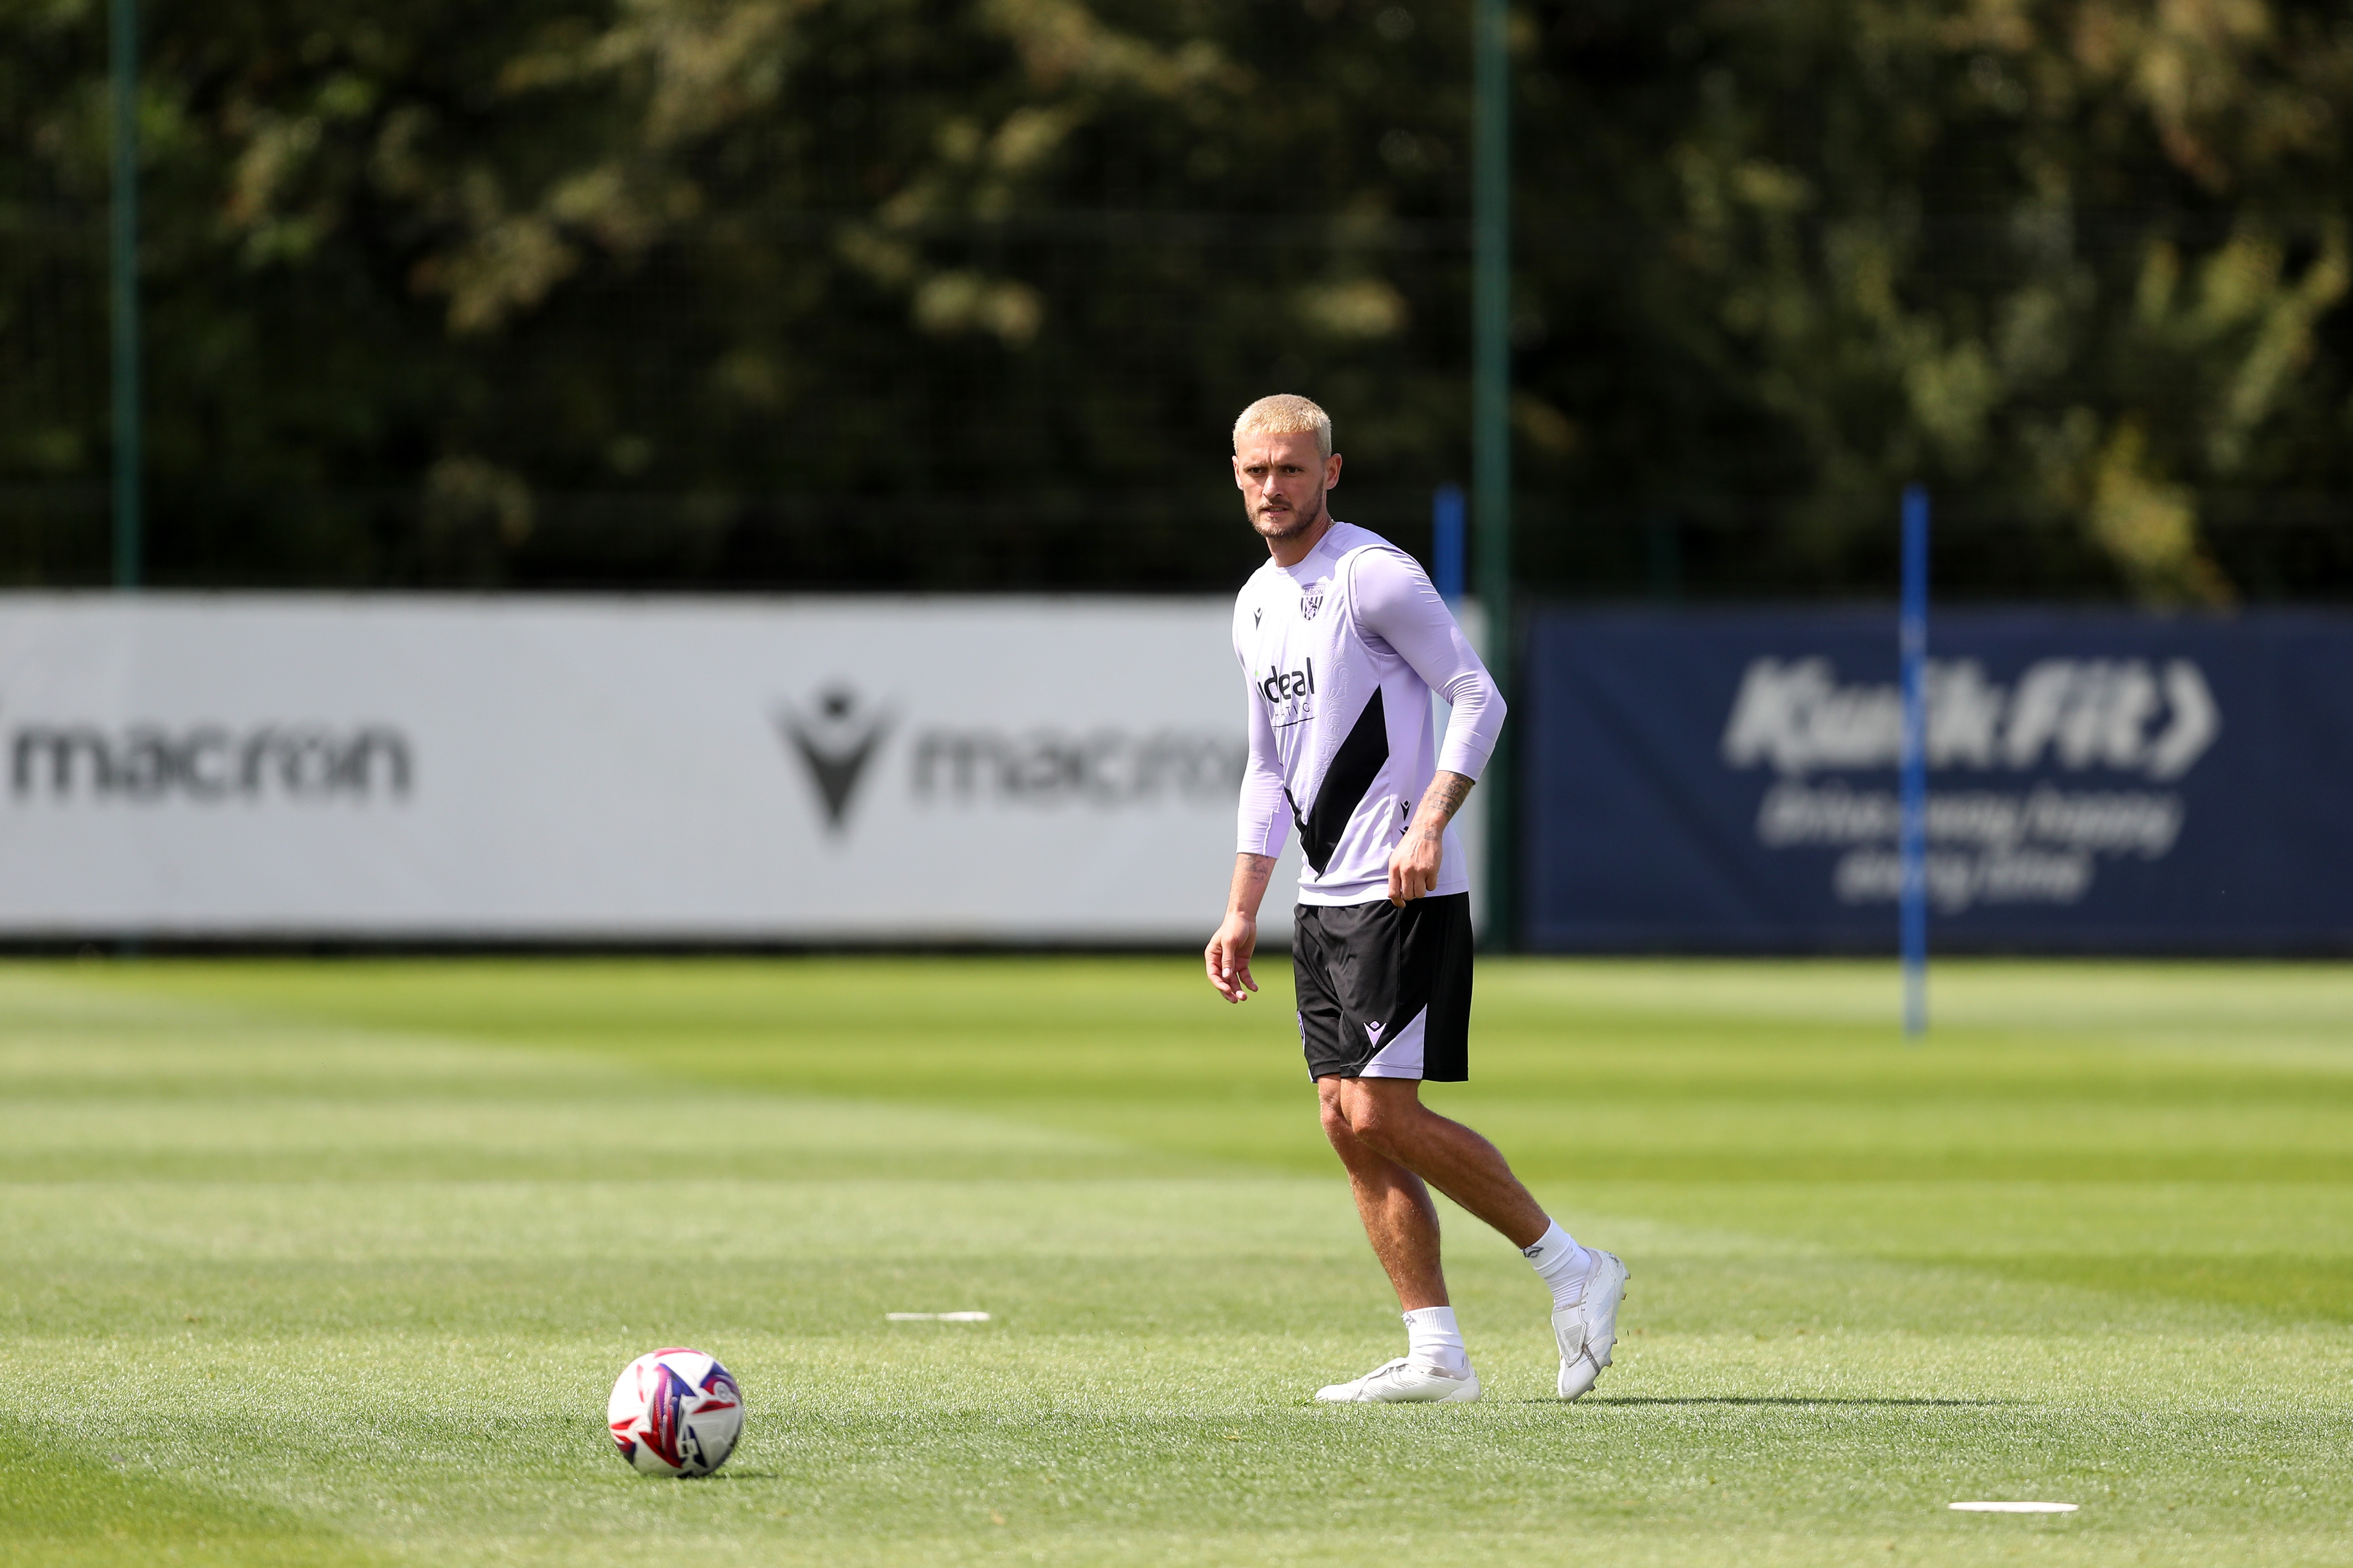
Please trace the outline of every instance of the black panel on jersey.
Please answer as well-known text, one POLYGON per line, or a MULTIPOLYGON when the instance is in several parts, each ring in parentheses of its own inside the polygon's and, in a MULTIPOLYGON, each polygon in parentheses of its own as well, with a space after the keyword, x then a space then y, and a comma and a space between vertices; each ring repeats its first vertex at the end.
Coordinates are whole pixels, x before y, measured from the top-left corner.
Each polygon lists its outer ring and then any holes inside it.
POLYGON ((1319 876, 1324 873, 1350 821, 1389 755, 1382 690, 1377 686, 1361 716, 1333 756, 1312 809, 1301 818, 1294 800, 1292 805, 1304 858, 1319 876))

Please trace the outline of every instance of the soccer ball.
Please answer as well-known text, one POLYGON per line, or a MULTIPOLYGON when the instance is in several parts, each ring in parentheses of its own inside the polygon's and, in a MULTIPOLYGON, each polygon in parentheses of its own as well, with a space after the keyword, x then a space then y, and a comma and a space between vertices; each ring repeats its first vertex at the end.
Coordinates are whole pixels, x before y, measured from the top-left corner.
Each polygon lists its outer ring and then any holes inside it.
POLYGON ((736 1381, 714 1358, 691 1348, 664 1348, 638 1357, 623 1370, 608 1403, 608 1427, 622 1459, 645 1475, 699 1478, 723 1466, 739 1439, 743 1420, 742 1400, 736 1381))

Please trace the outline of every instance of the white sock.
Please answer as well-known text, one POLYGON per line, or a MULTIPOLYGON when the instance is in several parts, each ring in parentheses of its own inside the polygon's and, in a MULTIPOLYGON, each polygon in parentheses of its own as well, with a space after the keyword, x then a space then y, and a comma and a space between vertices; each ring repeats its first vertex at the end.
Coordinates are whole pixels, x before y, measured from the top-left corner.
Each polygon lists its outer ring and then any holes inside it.
POLYGON ((1592 1257, 1554 1221, 1544 1236, 1535 1244, 1522 1249, 1534 1269, 1552 1291, 1556 1310, 1576 1304, 1580 1298, 1583 1281, 1592 1264, 1592 1257))
POLYGON ((1468 1376, 1470 1368, 1467 1353, 1451 1308, 1440 1306, 1408 1311, 1402 1315, 1409 1336, 1409 1361, 1418 1366, 1433 1369, 1447 1376, 1459 1379, 1468 1376))

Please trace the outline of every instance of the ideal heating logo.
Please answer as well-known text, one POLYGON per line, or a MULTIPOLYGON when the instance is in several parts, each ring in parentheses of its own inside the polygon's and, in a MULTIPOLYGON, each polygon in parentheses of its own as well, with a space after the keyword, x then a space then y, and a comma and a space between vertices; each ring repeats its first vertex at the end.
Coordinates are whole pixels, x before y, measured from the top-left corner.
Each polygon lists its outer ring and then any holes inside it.
POLYGON ((416 771, 411 743, 401 731, 386 725, 265 724, 243 729, 219 723, 198 723, 184 728, 143 722, 113 731, 90 723, 27 721, 7 734, 11 795, 19 802, 94 800, 153 803, 175 798, 202 803, 281 797, 305 800, 406 798, 412 791, 416 771))
POLYGON ((1313 658, 1306 658, 1302 668, 1285 672, 1276 666, 1270 666, 1266 676, 1256 682, 1256 688, 1271 708, 1271 725, 1279 731, 1309 721, 1314 716, 1312 700, 1317 691, 1313 658))
POLYGON ((1261 693, 1271 705, 1314 694, 1316 690, 1313 659, 1305 659, 1303 669, 1288 672, 1271 667, 1266 677, 1258 683, 1261 693))

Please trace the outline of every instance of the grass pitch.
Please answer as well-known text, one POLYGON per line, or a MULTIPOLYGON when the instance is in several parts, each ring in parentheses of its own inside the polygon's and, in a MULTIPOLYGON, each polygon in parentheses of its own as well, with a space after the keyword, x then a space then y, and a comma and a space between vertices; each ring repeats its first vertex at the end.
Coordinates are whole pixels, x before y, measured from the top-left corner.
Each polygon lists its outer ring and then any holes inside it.
POLYGON ((1635 1273, 1616 1365, 1582 1404, 1555 1403, 1544 1294, 1511 1248, 1449 1210, 1451 1285, 1489 1398, 1478 1406, 1315 1409, 1311 1390, 1399 1352, 1403 1335, 1314 1124, 1277 960, 1257 1001, 1228 1010, 1183 960, 12 964, 0 975, 0 1560, 48 1563, 2353 1563, 2353 971, 2313 966, 1947 964, 1929 1046, 1900 1045, 1888 965, 1514 963, 1482 967, 1472 1085, 1432 1088, 1431 1101, 1491 1133, 1575 1233, 1624 1254, 1635 1273), (707 1482, 655 1482, 627 1471, 601 1434, 604 1394, 629 1356, 667 1342, 712 1350, 743 1378, 751 1418, 734 1461, 707 1482), (1950 1500, 2072 1500, 2064 1517, 1956 1515, 1950 1500), (884 1312, 973 1310, 991 1323, 887 1323, 884 1312))

